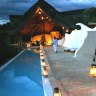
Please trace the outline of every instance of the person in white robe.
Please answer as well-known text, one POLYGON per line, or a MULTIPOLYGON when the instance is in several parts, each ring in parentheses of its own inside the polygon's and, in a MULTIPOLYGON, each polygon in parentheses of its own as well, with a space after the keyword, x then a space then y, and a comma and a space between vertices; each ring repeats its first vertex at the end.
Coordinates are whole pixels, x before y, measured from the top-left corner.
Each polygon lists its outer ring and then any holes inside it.
POLYGON ((52 41, 54 52, 58 53, 57 52, 58 46, 58 41, 56 37, 54 37, 53 42, 52 41))

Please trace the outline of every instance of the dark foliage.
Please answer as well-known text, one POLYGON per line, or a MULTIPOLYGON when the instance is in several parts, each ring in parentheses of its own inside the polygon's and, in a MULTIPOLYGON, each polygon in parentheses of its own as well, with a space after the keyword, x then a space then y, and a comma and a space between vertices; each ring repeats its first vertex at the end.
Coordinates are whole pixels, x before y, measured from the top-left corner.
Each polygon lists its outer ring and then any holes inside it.
POLYGON ((10 45, 9 37, 10 37, 6 32, 2 31, 0 31, 0 65, 1 65, 6 62, 10 59, 17 54, 17 49, 10 45))

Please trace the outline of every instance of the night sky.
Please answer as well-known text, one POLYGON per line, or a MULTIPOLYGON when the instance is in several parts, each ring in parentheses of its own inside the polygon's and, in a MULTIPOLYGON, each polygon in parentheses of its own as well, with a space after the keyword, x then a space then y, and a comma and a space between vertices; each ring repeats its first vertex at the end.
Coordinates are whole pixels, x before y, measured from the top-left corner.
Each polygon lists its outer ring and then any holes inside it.
MULTIPOLYGON (((2 24, 6 22, 7 21, 9 21, 8 15, 20 15, 18 14, 23 15, 25 12, 26 11, 34 4, 39 0, 0 0, 0 24, 2 24)), ((96 7, 96 0, 44 0, 54 7, 59 11, 61 12, 62 11, 72 10, 81 9, 93 7, 96 7)))

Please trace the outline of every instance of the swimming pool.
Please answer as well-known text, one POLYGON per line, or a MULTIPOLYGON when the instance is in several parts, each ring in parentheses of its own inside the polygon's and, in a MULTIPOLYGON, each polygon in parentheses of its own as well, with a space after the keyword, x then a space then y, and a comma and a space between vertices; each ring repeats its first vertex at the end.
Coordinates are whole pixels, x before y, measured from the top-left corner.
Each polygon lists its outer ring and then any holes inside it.
POLYGON ((5 68, 0 71, 0 96, 44 96, 44 94, 42 80, 40 60, 40 55, 33 52, 33 51, 30 50, 28 51, 29 50, 25 51, 21 54, 14 60, 8 65, 5 68))

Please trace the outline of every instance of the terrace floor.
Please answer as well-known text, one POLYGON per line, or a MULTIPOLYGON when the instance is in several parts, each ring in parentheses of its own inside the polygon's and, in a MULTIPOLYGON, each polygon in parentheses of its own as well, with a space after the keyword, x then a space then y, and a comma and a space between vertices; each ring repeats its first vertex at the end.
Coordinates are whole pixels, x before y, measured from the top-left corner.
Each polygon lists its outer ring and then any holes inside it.
POLYGON ((52 46, 46 46, 48 47, 44 47, 45 53, 46 56, 45 56, 51 68, 49 71, 49 78, 52 88, 57 87, 57 85, 60 89, 62 94, 62 96, 96 96, 96 78, 93 78, 89 76, 90 62, 85 58, 87 57, 73 57, 74 53, 64 52, 63 47, 59 46, 58 51, 57 53, 54 53, 53 48, 52 46))

